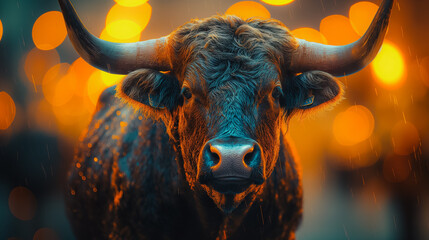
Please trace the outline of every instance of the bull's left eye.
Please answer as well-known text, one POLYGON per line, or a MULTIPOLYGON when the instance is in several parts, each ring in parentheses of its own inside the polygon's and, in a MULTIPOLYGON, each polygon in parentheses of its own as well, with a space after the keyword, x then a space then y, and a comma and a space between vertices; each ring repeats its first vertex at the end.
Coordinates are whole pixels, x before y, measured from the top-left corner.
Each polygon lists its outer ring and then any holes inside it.
POLYGON ((186 99, 190 99, 192 96, 192 94, 189 88, 187 87, 183 87, 181 91, 182 96, 186 98, 186 99))
POLYGON ((272 97, 277 100, 282 96, 283 96, 283 92, 280 86, 276 86, 273 90, 272 93, 272 97))

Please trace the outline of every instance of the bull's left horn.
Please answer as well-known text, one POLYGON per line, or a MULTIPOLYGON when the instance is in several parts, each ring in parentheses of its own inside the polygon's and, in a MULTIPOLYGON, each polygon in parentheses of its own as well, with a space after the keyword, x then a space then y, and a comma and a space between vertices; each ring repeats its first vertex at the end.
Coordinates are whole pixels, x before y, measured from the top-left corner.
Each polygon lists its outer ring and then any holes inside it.
POLYGON ((387 29, 394 0, 384 0, 379 9, 375 17, 367 31, 359 40, 351 44, 343 46, 333 46, 310 42, 298 39, 299 46, 292 56, 290 70, 294 72, 302 72, 314 70, 320 70, 331 74, 335 76, 345 76, 356 72, 367 66, 376 56, 383 42, 387 29))
POLYGON ((69 0, 58 0, 64 17, 69 37, 75 49, 83 59, 93 66, 104 71, 119 74, 127 74, 134 70, 142 68, 148 68, 163 71, 171 70, 165 49, 167 37, 156 39, 131 43, 117 43, 105 41, 96 37, 87 31, 81 22, 75 10, 69 0))

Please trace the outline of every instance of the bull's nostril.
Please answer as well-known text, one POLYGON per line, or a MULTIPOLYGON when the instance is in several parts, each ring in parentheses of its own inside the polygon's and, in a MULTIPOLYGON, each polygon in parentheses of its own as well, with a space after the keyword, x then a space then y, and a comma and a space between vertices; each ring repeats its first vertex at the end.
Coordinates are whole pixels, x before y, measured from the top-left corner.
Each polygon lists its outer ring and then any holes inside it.
POLYGON ((209 165, 212 167, 217 166, 220 161, 220 154, 217 148, 216 148, 211 145, 210 146, 209 150, 210 152, 210 157, 211 163, 209 165))
POLYGON ((254 159, 255 151, 254 153, 253 149, 254 148, 250 149, 247 153, 244 158, 244 163, 248 166, 250 167, 254 159))

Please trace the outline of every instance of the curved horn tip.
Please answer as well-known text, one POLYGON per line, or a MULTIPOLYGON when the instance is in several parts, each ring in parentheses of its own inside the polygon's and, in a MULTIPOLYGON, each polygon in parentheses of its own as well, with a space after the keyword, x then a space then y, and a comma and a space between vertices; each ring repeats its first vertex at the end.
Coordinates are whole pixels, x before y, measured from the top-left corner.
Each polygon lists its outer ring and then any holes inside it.
POLYGON ((164 45, 166 44, 165 38, 129 43, 118 43, 105 41, 95 36, 88 31, 82 23, 77 14, 70 0, 58 0, 60 6, 64 17, 69 37, 75 49, 82 58, 91 65, 101 70, 112 73, 121 74, 127 74, 132 71, 142 68, 147 68, 159 70, 171 70, 164 45))
POLYGON ((300 45, 292 56, 291 67, 290 65, 291 71, 298 72, 302 72, 312 70, 319 70, 327 72, 335 76, 344 76, 352 74, 359 71, 368 65, 375 57, 380 49, 386 33, 394 1, 395 0, 384 0, 381 5, 377 13, 367 31, 359 40, 351 44, 343 46, 334 46, 308 42, 307 41, 298 39, 300 45))

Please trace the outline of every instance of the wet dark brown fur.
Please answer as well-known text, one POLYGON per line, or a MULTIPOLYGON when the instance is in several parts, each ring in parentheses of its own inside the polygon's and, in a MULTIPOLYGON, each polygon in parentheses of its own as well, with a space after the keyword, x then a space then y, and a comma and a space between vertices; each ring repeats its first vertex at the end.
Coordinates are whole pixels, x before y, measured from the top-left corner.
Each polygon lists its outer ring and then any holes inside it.
POLYGON ((92 120, 78 148, 73 167, 70 172, 67 202, 75 233, 83 239, 294 239, 294 233, 300 221, 302 212, 302 193, 299 168, 292 155, 284 134, 287 120, 295 113, 317 108, 336 101, 341 94, 341 86, 328 74, 316 71, 297 75, 287 70, 291 54, 297 47, 297 42, 282 24, 273 20, 244 20, 231 16, 216 16, 211 18, 191 21, 170 34, 167 47, 171 66, 174 70, 167 74, 148 69, 140 69, 130 74, 115 88, 109 88, 102 94, 92 120), (262 186, 251 185, 245 192, 235 195, 230 204, 225 196, 197 182, 198 158, 204 142, 219 136, 236 136, 254 139, 261 145, 267 180, 262 186), (314 95, 314 103, 310 106, 301 106, 309 95, 314 95), (193 96, 189 99, 182 94, 186 87, 193 96), (277 98, 275 91, 283 91, 277 98), (235 210, 227 213, 228 207, 235 210), (163 120, 158 122, 151 119, 163 120))

